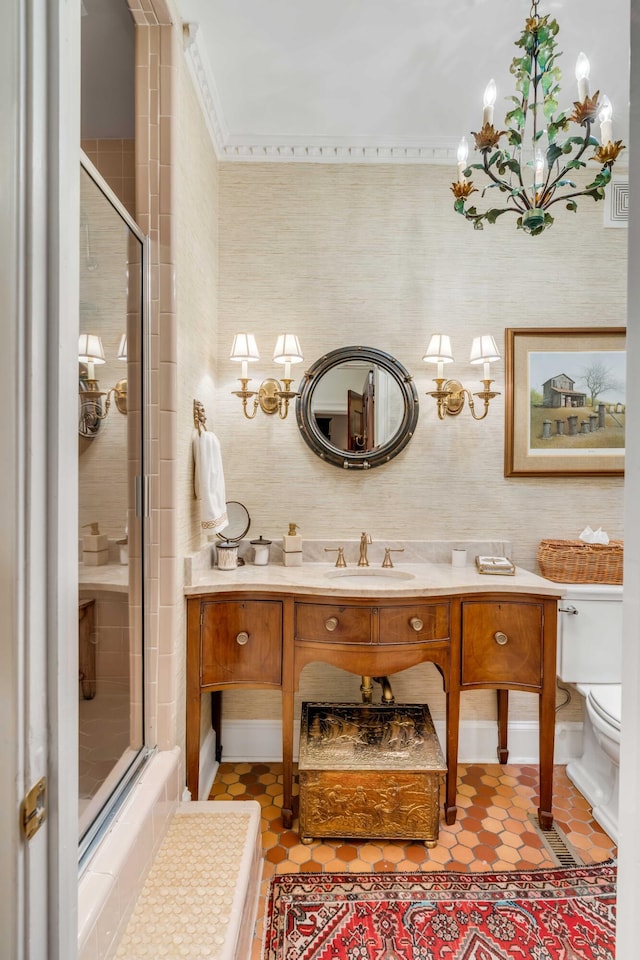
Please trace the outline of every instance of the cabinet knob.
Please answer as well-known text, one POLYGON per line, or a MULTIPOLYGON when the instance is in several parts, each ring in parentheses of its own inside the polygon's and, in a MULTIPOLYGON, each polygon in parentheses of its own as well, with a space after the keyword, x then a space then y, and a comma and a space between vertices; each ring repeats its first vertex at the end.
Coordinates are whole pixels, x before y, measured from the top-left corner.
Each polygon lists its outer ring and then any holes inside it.
POLYGON ((245 631, 241 631, 236 638, 236 642, 240 645, 244 645, 248 643, 249 639, 249 633, 245 631))
POLYGON ((421 631, 424 625, 422 619, 418 617, 414 616, 409 621, 410 625, 414 631, 419 632, 421 631))
POLYGON ((325 626, 327 631, 331 632, 335 630, 338 625, 338 617, 332 616, 325 621, 325 626))
POLYGON ((502 645, 506 645, 508 642, 508 636, 504 632, 498 631, 494 634, 494 638, 497 644, 502 645))

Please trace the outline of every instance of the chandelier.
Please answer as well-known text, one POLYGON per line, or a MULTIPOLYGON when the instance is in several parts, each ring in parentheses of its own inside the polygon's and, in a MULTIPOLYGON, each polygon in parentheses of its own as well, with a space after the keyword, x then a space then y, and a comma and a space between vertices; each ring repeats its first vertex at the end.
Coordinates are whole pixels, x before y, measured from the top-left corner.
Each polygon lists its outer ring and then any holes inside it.
POLYGON ((471 132, 483 162, 467 165, 468 143, 464 137, 458 148, 458 180, 450 186, 455 198, 454 209, 472 223, 475 229, 483 229, 485 221, 492 224, 504 213, 516 214, 518 228, 536 236, 555 221, 549 210, 559 203, 572 213, 577 210, 577 197, 587 196, 597 201, 604 197, 613 165, 624 146, 620 140, 612 141, 612 108, 607 96, 599 100, 599 90, 591 97, 589 86, 589 61, 581 52, 576 65, 578 96, 571 112, 558 110, 561 74, 557 64, 556 39, 560 27, 555 19, 538 15, 538 0, 533 0, 521 37, 514 43, 523 50, 513 59, 510 70, 516 81, 516 95, 511 97, 514 106, 505 116, 505 130, 497 130, 492 122, 497 88, 492 79, 485 90, 482 127, 479 132, 471 132), (490 181, 482 191, 482 198, 489 189, 499 189, 500 204, 481 212, 468 204, 471 194, 478 192, 469 178, 473 170, 483 171, 490 181), (594 159, 601 167, 591 182, 580 189, 572 177, 594 159), (600 121, 600 140, 591 134, 596 118, 600 121), (589 148, 595 151, 588 157, 584 156, 589 148))

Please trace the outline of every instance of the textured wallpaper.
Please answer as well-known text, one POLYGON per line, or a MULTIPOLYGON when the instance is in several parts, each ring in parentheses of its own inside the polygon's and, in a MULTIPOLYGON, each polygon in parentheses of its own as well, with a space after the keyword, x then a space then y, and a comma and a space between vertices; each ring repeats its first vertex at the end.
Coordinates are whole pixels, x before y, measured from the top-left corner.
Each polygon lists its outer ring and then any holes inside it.
MULTIPOLYGON (((467 412, 439 423, 430 391, 436 368, 421 361, 431 333, 449 333, 456 359, 445 371, 473 390, 480 389, 478 368, 467 364, 472 336, 491 332, 503 351, 505 327, 621 326, 626 318, 626 230, 603 228, 603 206, 584 199, 577 214, 559 211, 555 226, 540 237, 528 237, 503 220, 479 233, 452 211, 451 168, 423 165, 225 164, 220 165, 219 304, 215 420, 224 455, 228 497, 245 503, 252 517, 251 536, 281 537, 291 520, 299 524, 303 537, 354 539, 365 528, 375 539, 511 539, 515 562, 534 570, 536 546, 543 537, 574 537, 587 524, 604 527, 613 536, 622 536, 622 478, 504 478, 504 362, 491 366, 499 391, 486 421, 475 422, 467 412), (271 359, 277 333, 294 331, 300 339, 306 363, 294 368, 294 375, 328 350, 358 343, 380 348, 396 356, 413 374, 420 398, 420 416, 413 441, 389 464, 366 473, 347 473, 318 459, 302 441, 293 414, 285 422, 259 413, 254 422, 243 419, 239 401, 229 392, 237 387, 238 366, 226 360, 235 331, 254 331, 263 358, 251 368, 256 382, 279 371, 271 359)), ((246 704, 240 695, 225 695, 225 716, 276 716, 278 700, 256 692, 246 704)), ((464 709, 480 716, 493 716, 493 694, 465 697, 464 709)), ((322 667, 310 666, 303 677, 317 692, 332 687, 322 667)), ((514 709, 532 717, 537 707, 532 698, 514 697, 514 709)))

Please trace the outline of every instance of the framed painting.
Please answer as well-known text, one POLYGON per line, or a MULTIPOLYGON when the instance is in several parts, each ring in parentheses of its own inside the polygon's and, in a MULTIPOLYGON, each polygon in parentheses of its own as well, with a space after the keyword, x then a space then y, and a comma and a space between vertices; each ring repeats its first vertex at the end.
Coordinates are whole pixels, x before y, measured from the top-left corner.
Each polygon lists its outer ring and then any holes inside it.
POLYGON ((506 357, 505 476, 591 476, 624 475, 626 415, 626 378, 625 327, 603 328, 506 329, 506 357))

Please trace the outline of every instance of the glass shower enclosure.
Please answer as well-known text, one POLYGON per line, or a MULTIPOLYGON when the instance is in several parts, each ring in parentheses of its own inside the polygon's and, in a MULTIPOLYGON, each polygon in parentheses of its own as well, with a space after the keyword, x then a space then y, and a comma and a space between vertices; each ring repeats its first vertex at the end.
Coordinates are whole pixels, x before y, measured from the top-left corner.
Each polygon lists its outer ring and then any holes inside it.
POLYGON ((81 163, 80 220, 80 322, 78 352, 78 595, 79 843, 81 864, 111 818, 150 751, 145 741, 144 696, 145 581, 148 544, 148 511, 144 478, 148 476, 147 453, 146 399, 148 271, 146 238, 91 163, 83 155, 81 163))

